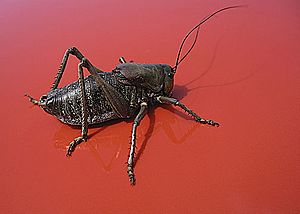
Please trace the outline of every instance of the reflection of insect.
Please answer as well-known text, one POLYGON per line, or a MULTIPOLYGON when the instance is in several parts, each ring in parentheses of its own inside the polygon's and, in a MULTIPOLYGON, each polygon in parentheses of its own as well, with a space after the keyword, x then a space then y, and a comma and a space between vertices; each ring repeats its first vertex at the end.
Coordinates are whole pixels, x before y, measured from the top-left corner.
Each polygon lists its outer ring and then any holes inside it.
POLYGON ((73 47, 68 49, 65 53, 57 75, 50 91, 47 95, 43 95, 38 101, 27 94, 31 102, 41 107, 48 113, 55 116, 64 123, 71 125, 81 125, 82 129, 81 136, 74 139, 69 145, 67 152, 67 156, 71 156, 78 144, 88 139, 88 125, 99 124, 109 120, 118 119, 135 118, 132 129, 131 144, 129 156, 127 164, 127 170, 130 182, 133 186, 135 184, 134 167, 134 159, 136 143, 136 130, 140 122, 146 113, 147 108, 156 106, 159 103, 172 104, 181 108, 194 118, 196 122, 216 126, 220 125, 212 120, 206 120, 200 117, 186 106, 171 96, 175 74, 178 66, 186 57, 195 45, 199 31, 200 25, 219 12, 236 7, 238 6, 233 6, 221 9, 215 12, 203 20, 192 29, 185 37, 180 47, 174 67, 164 64, 139 64, 132 62, 127 63, 123 57, 120 58, 120 64, 111 72, 104 72, 92 65, 91 62, 84 57, 77 48, 73 47), (58 88, 59 83, 66 66, 69 54, 76 56, 81 61, 78 65, 78 83, 77 81, 62 88, 58 88), (185 55, 180 58, 181 52, 184 44, 191 33, 196 30, 196 36, 192 45, 185 55), (83 75, 83 67, 87 68, 91 75, 85 78, 83 75))
MULTIPOLYGON (((156 135, 159 131, 163 131, 164 135, 169 139, 169 141, 175 144, 181 144, 187 141, 197 129, 198 124, 194 123, 190 125, 184 124, 180 121, 188 116, 178 111, 174 118, 174 113, 178 110, 171 108, 171 106, 164 105, 160 112, 160 115, 164 115, 164 119, 157 121, 153 108, 147 113, 148 119, 144 125, 139 127, 139 132, 137 132, 137 139, 138 139, 135 158, 135 166, 136 166, 150 139, 156 135), (173 113, 168 113, 169 110, 173 113)), ((114 161, 119 158, 121 152, 125 146, 127 150, 127 144, 124 139, 114 133, 121 128, 124 133, 129 133, 130 129, 127 125, 127 121, 122 124, 117 124, 113 127, 108 128, 108 123, 104 126, 89 129, 89 143, 79 145, 75 150, 87 151, 94 157, 100 167, 106 172, 110 172, 113 167, 114 161), (101 135, 97 134, 101 131, 101 135)), ((53 139, 55 148, 61 151, 65 151, 67 145, 68 135, 73 134, 73 130, 63 125, 55 134, 53 139)))

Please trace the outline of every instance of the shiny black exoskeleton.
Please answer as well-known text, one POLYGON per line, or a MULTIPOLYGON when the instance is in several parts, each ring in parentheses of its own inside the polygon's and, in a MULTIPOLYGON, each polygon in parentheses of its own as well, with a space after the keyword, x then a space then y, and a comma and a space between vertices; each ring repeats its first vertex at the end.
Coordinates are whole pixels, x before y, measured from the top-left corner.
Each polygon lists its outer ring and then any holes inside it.
POLYGON ((238 5, 221 9, 215 12, 203 20, 188 33, 181 44, 174 67, 164 64, 140 64, 132 62, 127 63, 123 57, 120 58, 120 64, 110 72, 104 72, 94 66, 90 61, 86 59, 78 49, 74 47, 67 49, 62 60, 59 70, 50 91, 37 100, 28 95, 31 102, 41 107, 48 113, 56 117, 64 123, 71 125, 80 125, 82 128, 81 136, 74 139, 69 145, 67 152, 67 156, 71 156, 77 145, 88 139, 88 126, 115 119, 119 119, 134 118, 132 130, 130 151, 127 163, 127 171, 129 178, 131 184, 135 184, 134 167, 134 158, 136 143, 136 130, 140 122, 147 112, 147 108, 154 107, 157 103, 171 104, 178 106, 194 118, 196 122, 216 126, 220 124, 211 120, 206 120, 200 117, 190 109, 176 99, 171 97, 174 81, 174 76, 178 66, 186 57, 195 45, 198 36, 200 25, 219 12, 229 9, 238 7, 238 5), (57 88, 61 79, 67 63, 68 58, 70 54, 79 59, 78 70, 78 81, 72 83, 62 88, 57 88), (180 58, 183 45, 191 33, 196 30, 196 37, 191 47, 184 56, 180 58), (83 68, 87 69, 91 75, 85 78, 83 75, 83 68))

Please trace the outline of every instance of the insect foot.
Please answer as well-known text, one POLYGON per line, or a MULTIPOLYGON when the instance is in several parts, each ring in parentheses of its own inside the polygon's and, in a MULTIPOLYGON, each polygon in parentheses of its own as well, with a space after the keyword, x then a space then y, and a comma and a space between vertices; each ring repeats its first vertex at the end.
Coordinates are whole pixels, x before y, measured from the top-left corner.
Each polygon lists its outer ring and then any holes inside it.
POLYGON ((219 123, 215 122, 212 120, 207 120, 200 118, 196 118, 196 121, 202 124, 207 124, 213 126, 219 127, 221 125, 219 123))
POLYGON ((72 154, 75 150, 76 146, 80 144, 81 142, 86 141, 86 138, 81 136, 79 137, 74 139, 69 145, 66 156, 68 157, 72 156, 72 154))
POLYGON ((129 180, 131 185, 135 185, 135 177, 133 169, 133 166, 130 164, 128 164, 128 168, 127 172, 129 177, 129 180))

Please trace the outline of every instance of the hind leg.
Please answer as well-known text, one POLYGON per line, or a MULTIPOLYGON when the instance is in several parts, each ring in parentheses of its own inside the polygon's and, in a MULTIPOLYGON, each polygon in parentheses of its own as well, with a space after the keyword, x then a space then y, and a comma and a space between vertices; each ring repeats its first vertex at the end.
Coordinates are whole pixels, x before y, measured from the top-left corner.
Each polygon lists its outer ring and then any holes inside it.
MULTIPOLYGON (((72 48, 68 48, 65 52, 60 66, 58 72, 56 76, 53 84, 52 85, 51 90, 53 90, 57 88, 64 72, 68 59, 70 54, 73 55, 81 61, 84 57, 82 53, 75 47, 70 47, 72 48)), ((104 72, 100 70, 101 69, 95 68, 98 72, 104 72)))
POLYGON ((83 69, 83 61, 81 61, 78 65, 78 77, 80 89, 81 108, 82 116, 82 127, 81 136, 78 137, 73 140, 69 145, 69 147, 67 151, 67 156, 71 156, 72 154, 75 150, 76 146, 80 144, 82 142, 87 140, 88 128, 87 117, 88 119, 88 111, 87 100, 86 96, 84 80, 83 69))
MULTIPOLYGON (((82 53, 75 47, 70 47, 72 48, 68 48, 65 52, 60 66, 57 74, 50 90, 53 91, 51 90, 57 89, 58 86, 63 74, 65 70, 68 59, 70 54, 73 55, 81 61, 84 57, 82 53)), ((29 95, 27 94, 25 94, 33 104, 41 106, 43 105, 41 102, 35 99, 29 95)), ((102 72, 104 72, 99 69, 95 67, 94 67, 96 71, 100 73, 102 72)), ((44 96, 46 96, 45 94, 44 96)))

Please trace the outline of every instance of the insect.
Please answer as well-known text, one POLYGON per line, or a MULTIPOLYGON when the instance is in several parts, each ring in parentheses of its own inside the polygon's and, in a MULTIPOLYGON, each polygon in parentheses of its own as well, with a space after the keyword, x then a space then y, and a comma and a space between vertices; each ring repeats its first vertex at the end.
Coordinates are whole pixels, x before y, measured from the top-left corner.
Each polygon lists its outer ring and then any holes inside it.
POLYGON ((155 107, 159 104, 171 104, 179 107, 189 114, 196 122, 213 126, 220 126, 216 121, 203 119, 182 103, 171 96, 174 82, 174 76, 180 63, 184 60, 193 48, 197 40, 200 26, 209 19, 218 13, 222 11, 238 7, 239 6, 232 6, 223 8, 211 14, 190 30, 183 40, 180 46, 174 67, 166 64, 140 64, 133 62, 128 62, 122 57, 119 59, 120 63, 110 72, 104 72, 93 65, 77 48, 73 47, 66 50, 53 84, 49 92, 38 100, 26 94, 26 95, 32 103, 39 106, 48 113, 56 117, 62 122, 69 125, 81 126, 81 135, 73 140, 69 145, 66 156, 71 156, 77 145, 88 139, 88 126, 103 123, 115 119, 121 119, 134 118, 132 129, 130 150, 127 165, 127 171, 130 183, 134 186, 135 182, 134 168, 137 128, 149 108, 155 107), (75 56, 80 61, 78 65, 78 81, 72 83, 61 88, 57 88, 65 70, 66 65, 70 54, 75 56), (196 36, 191 46, 184 56, 180 57, 185 42, 193 31, 196 31, 196 36), (87 69, 91 75, 84 78, 83 72, 83 68, 87 69))

